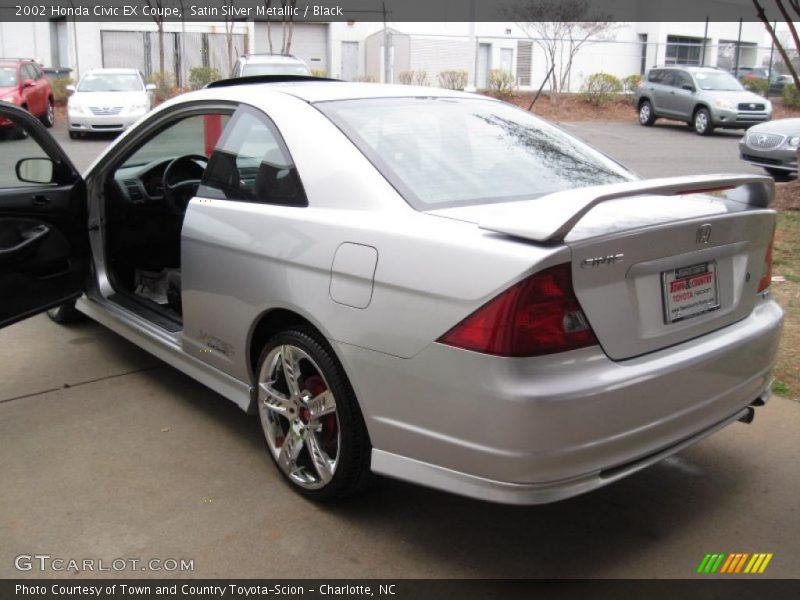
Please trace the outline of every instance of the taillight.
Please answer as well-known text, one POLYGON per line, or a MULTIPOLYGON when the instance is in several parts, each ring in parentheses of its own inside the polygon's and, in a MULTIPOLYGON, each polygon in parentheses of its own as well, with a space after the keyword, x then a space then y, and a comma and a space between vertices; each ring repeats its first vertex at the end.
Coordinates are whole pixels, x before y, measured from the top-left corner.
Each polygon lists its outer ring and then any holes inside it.
POLYGON ((539 272, 514 285, 477 310, 441 337, 437 342, 465 349, 488 354, 519 357, 557 353, 597 344, 597 340, 580 307, 573 289, 570 263, 564 263, 539 272))
POLYGON ((758 288, 759 293, 766 290, 771 285, 772 271, 773 249, 774 243, 775 229, 773 228, 772 236, 766 250, 764 268, 764 273, 762 277, 759 281, 758 288))

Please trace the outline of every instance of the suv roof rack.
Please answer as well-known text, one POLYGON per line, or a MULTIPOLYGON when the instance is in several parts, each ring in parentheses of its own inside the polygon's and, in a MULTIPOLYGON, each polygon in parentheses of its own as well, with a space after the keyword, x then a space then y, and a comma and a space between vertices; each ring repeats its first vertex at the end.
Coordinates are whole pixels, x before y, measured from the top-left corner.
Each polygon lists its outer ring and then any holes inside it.
POLYGON ((338 82, 342 80, 322 77, 307 76, 299 75, 258 75, 225 79, 212 82, 206 85, 205 88, 209 89, 244 85, 270 83, 301 82, 308 81, 338 82))

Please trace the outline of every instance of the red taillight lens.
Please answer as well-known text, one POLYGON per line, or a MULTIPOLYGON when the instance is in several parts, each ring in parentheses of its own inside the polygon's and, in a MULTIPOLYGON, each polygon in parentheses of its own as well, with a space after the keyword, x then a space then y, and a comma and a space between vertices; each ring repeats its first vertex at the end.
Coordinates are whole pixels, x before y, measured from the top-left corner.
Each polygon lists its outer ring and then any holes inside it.
POLYGON ((505 356, 534 356, 561 352, 597 344, 597 340, 582 311, 573 290, 570 264, 566 263, 542 271, 516 284, 480 308, 437 340, 441 343, 477 352, 505 356))
POLYGON ((773 228, 772 236, 768 245, 765 256, 764 273, 762 277, 759 281, 758 288, 759 293, 767 289, 771 285, 773 252, 775 229, 773 228))

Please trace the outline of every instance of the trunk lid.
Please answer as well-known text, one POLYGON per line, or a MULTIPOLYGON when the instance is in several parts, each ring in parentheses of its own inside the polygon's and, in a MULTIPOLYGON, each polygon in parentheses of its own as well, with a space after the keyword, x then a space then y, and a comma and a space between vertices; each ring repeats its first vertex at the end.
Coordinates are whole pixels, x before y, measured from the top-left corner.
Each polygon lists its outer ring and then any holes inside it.
MULTIPOLYGON (((576 296, 604 351, 614 360, 627 359, 695 338, 745 318, 755 306, 759 281, 763 275, 765 255, 775 224, 774 212, 766 209, 774 190, 772 181, 762 177, 717 179, 695 177, 690 185, 685 185, 687 178, 679 178, 678 195, 669 196, 648 194, 647 181, 579 189, 581 199, 567 191, 530 201, 441 209, 432 214, 478 223, 480 227, 538 243, 563 243, 571 248, 573 283, 576 296), (697 194, 683 194, 687 190, 730 186, 748 180, 726 198, 697 194), (552 203, 573 195, 565 211, 552 203), (627 186, 630 194, 619 190, 627 186)), ((649 188, 661 193, 671 188, 662 181, 649 188)))

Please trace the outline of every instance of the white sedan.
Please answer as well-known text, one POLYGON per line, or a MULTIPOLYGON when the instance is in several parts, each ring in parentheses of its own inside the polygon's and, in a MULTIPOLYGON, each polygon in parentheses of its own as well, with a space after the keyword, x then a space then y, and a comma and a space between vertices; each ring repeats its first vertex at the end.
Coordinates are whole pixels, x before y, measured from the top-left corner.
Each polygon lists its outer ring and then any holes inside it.
POLYGON ((68 101, 68 116, 69 136, 74 139, 85 133, 123 131, 150 110, 152 102, 151 91, 155 89, 154 85, 145 83, 140 72, 134 69, 95 69, 85 73, 76 86, 68 86, 67 90, 72 93, 68 101))

